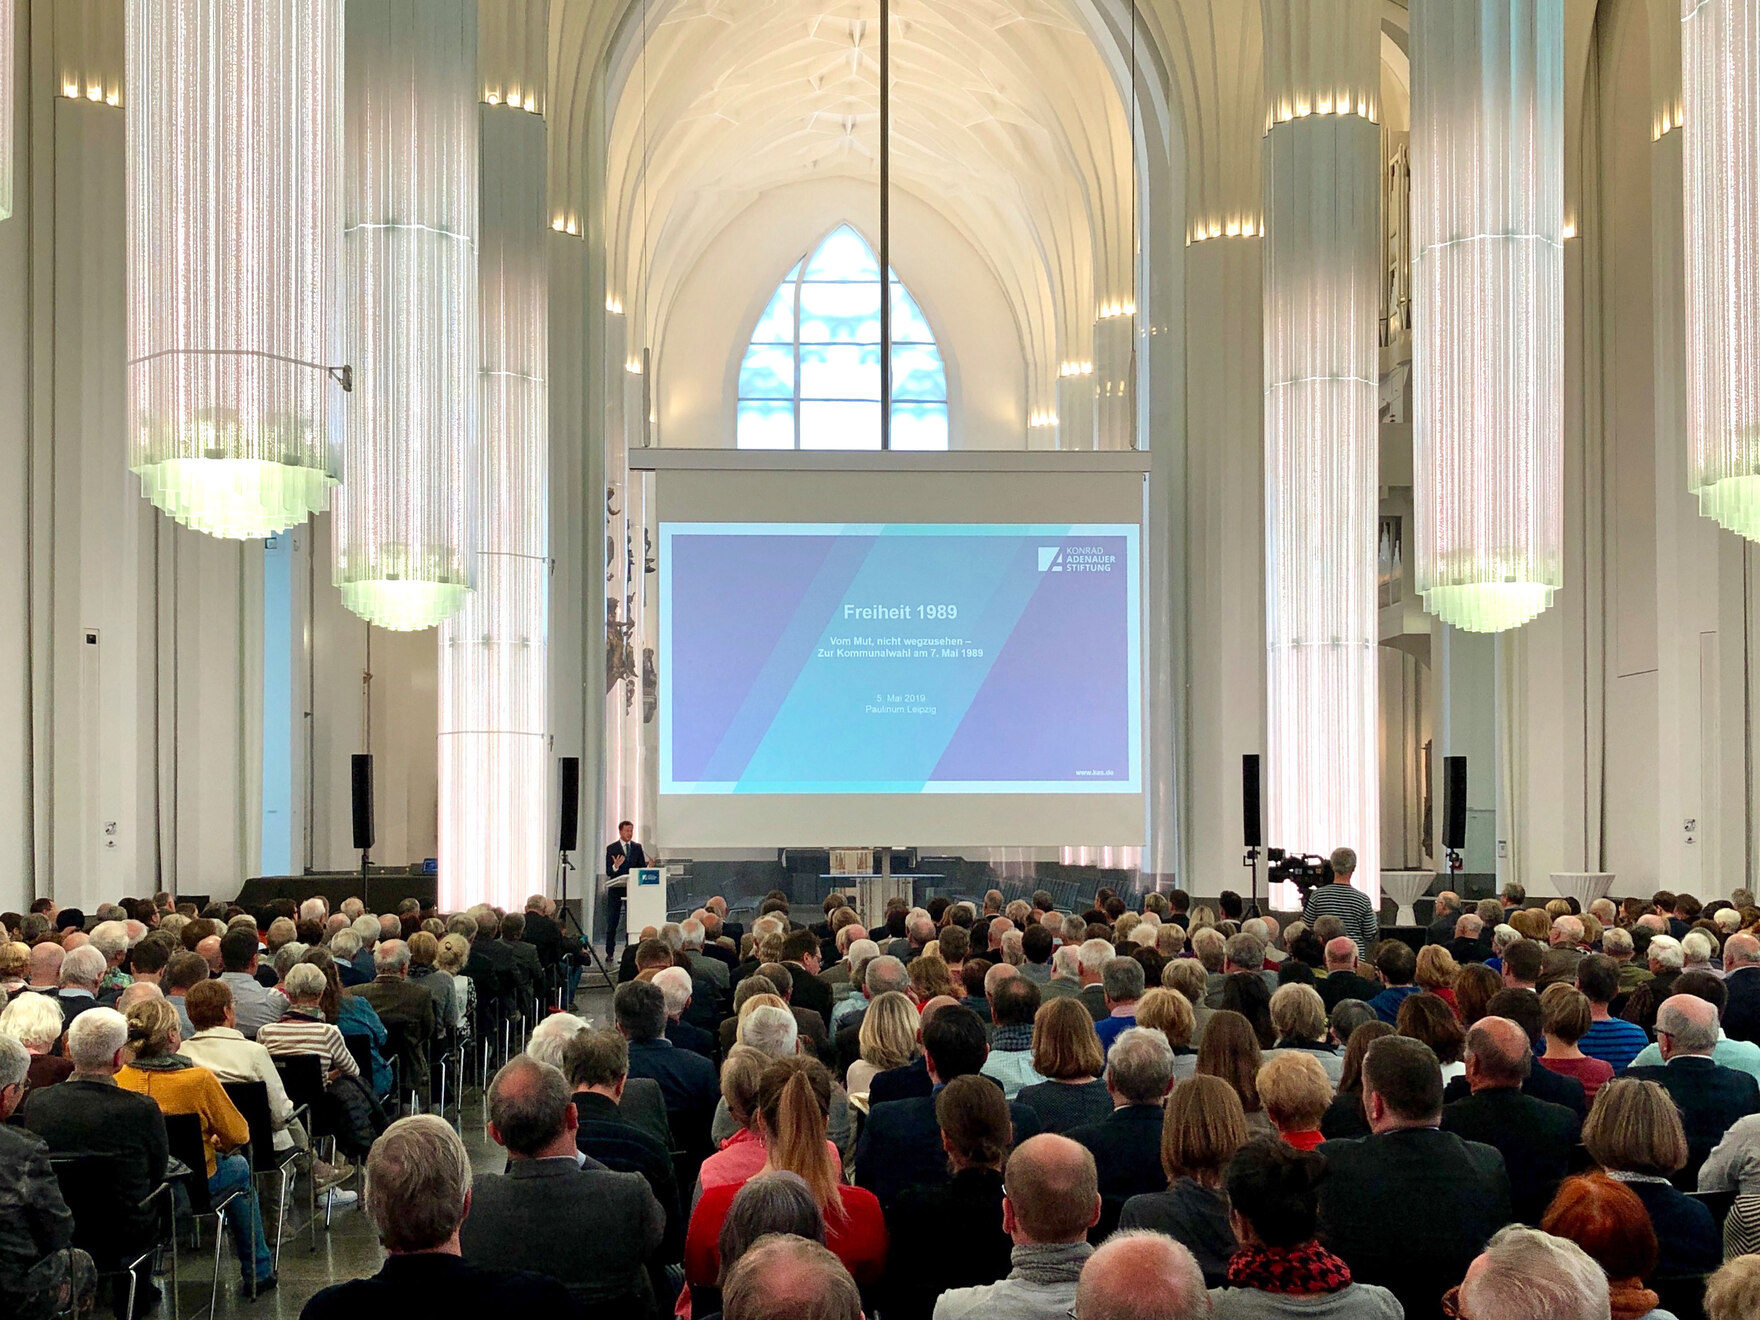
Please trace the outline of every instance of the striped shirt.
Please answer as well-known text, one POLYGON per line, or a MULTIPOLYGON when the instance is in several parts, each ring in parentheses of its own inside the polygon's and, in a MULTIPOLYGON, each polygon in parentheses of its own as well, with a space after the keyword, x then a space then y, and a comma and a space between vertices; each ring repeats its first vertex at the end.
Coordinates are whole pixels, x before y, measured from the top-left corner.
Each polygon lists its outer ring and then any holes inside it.
POLYGON ((1336 882, 1318 886, 1312 892, 1303 910, 1302 919, 1310 929, 1320 916, 1335 916, 1343 923, 1344 932, 1357 943, 1360 957, 1367 957, 1371 948, 1379 938, 1379 923, 1375 912, 1366 895, 1349 884, 1336 882))
POLYGON ((1641 1026, 1612 1017, 1593 1021, 1589 1029, 1578 1042, 1578 1047, 1583 1054, 1605 1061, 1612 1067, 1616 1076, 1624 1073, 1637 1055, 1648 1043, 1648 1037, 1641 1026))
POLYGON ((323 1059, 326 1079, 332 1073, 338 1071, 347 1076, 359 1077, 359 1067, 348 1048, 338 1027, 320 1018, 308 1018, 296 1012, 259 1028, 257 1040, 274 1059, 298 1055, 316 1055, 323 1059))

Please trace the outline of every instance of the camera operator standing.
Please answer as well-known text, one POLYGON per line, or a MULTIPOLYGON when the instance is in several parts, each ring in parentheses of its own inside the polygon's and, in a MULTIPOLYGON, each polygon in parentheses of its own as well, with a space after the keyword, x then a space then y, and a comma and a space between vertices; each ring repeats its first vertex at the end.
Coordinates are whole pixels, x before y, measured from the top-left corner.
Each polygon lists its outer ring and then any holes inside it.
POLYGON ((1346 934, 1357 943, 1360 957, 1366 957, 1379 937, 1378 918, 1367 896, 1350 884, 1358 863, 1357 855, 1352 848, 1339 847, 1330 855, 1331 883, 1316 887, 1307 900, 1301 918, 1310 928, 1319 917, 1330 915, 1339 918, 1346 934))

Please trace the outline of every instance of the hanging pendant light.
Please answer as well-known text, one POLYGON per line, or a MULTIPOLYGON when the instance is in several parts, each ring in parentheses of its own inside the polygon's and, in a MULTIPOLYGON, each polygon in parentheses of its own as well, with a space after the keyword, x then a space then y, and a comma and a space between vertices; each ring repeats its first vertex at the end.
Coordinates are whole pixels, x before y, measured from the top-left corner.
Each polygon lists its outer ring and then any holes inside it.
POLYGON ((1380 244, 1380 21, 1378 0, 1262 0, 1267 128, 1263 157, 1264 420, 1266 528, 1269 837, 1319 854, 1346 843, 1360 854, 1354 884, 1379 901, 1379 854, 1377 534, 1379 519, 1378 331, 1380 244))
POLYGON ((472 536, 476 491, 478 118, 476 88, 476 6, 473 0, 352 0, 347 9, 345 107, 348 146, 343 244, 347 315, 345 341, 356 384, 345 412, 344 478, 333 519, 334 579, 349 610, 379 627, 403 632, 431 628, 458 609, 473 583, 472 536))
POLYGON ((336 285, 341 229, 340 154, 343 22, 341 0, 132 0, 126 7, 126 169, 129 463, 149 500, 182 524, 218 536, 253 540, 287 529, 323 507, 338 474, 340 367, 336 285))
POLYGON ((1414 460, 1416 583, 1428 610, 1453 627, 1494 633, 1524 624, 1548 607, 1562 582, 1563 216, 1563 0, 1411 0, 1414 460))
POLYGON ((1686 346, 1690 489, 1698 496, 1701 513, 1749 540, 1760 540, 1760 266, 1760 9, 1750 0, 1682 0, 1683 136, 1686 346))

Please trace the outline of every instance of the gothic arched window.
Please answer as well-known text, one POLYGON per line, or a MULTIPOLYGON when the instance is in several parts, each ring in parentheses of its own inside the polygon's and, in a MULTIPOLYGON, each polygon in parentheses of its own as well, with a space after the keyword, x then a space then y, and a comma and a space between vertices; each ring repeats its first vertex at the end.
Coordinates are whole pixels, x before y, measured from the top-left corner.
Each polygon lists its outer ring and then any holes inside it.
MULTIPOLYGON (((735 442, 741 449, 876 450, 881 446, 881 281, 879 263, 870 245, 846 224, 833 231, 785 276, 757 323, 740 370, 735 442)), ((891 447, 896 450, 945 450, 949 444, 947 369, 929 325, 914 298, 891 273, 893 368, 891 447)))

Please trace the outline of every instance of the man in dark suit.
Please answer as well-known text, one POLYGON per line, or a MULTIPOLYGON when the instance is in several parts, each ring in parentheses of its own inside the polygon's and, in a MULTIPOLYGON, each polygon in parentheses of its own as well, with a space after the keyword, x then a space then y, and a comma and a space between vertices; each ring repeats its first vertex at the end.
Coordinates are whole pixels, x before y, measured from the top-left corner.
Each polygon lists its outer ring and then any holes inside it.
MULTIPOLYGON (((407 1117, 392 1124, 373 1146, 366 1165, 373 1190, 370 1213, 387 1258, 376 1275, 328 1287, 314 1295, 301 1312, 301 1320, 352 1320, 389 1311, 434 1314, 563 1316, 580 1315, 580 1306, 561 1283, 540 1274, 481 1266, 462 1259, 461 1231, 472 1197, 471 1164, 461 1139, 439 1115, 407 1117)), ((550 1221, 543 1225, 542 1241, 549 1242, 567 1226, 550 1221)))
POLYGON ((1494 955, 1483 921, 1474 913, 1465 913, 1456 920, 1454 936, 1445 943, 1449 953, 1461 965, 1477 962, 1484 963, 1494 955))
POLYGON ((665 1098, 675 1147, 697 1156, 711 1151, 710 1129, 714 1111, 721 1096, 715 1066, 698 1053, 677 1047, 664 1036, 667 1021, 665 997, 659 986, 636 980, 618 988, 612 1001, 618 1029, 629 1045, 629 1076, 651 1078, 658 1082, 665 1098))
POLYGON ((461 1255, 468 1262, 545 1274, 563 1284, 585 1314, 607 1316, 651 1313, 654 1302, 648 1269, 663 1243, 665 1214, 642 1175, 582 1166, 577 1141, 578 1118, 568 1083, 557 1068, 520 1055, 503 1067, 491 1083, 487 1099, 490 1136, 509 1153, 507 1173, 476 1175, 469 1213, 460 1230, 461 1255))
POLYGON ((860 1056, 859 1030, 866 1013, 866 1004, 889 990, 909 992, 909 975, 901 962, 885 955, 870 959, 864 969, 862 991, 864 1003, 839 1021, 834 1046, 835 1064, 826 1059, 840 1079, 846 1075, 849 1068, 860 1056))
MULTIPOLYGON (((1580 1122, 1587 1118, 1588 1108, 1582 1082, 1540 1066, 1532 1068, 1520 1087, 1523 1095, 1571 1109, 1580 1122)), ((1487 1016, 1507 1018, 1522 1028, 1533 1049, 1539 1049, 1542 1036, 1543 1013, 1538 995, 1530 989, 1507 988, 1492 996, 1487 1005, 1487 1016)), ((1445 1103, 1451 1104, 1471 1094, 1471 1088, 1463 1075, 1448 1083, 1444 1095, 1445 1103)))
POLYGON ((1534 1066, 1530 1044, 1522 1027, 1507 1018, 1484 1017, 1471 1028, 1466 1038, 1465 1075, 1473 1094, 1444 1107, 1441 1127, 1469 1141, 1495 1147, 1503 1155, 1514 1214, 1524 1222, 1536 1227, 1569 1169, 1569 1158, 1581 1132, 1578 1118, 1569 1108, 1524 1096, 1519 1088, 1534 1066))
POLYGON ((607 847, 605 859, 606 889, 606 955, 608 959, 614 954, 617 925, 623 914, 630 871, 648 866, 643 846, 633 840, 633 823, 625 819, 618 826, 618 838, 607 847))
POLYGON ((1456 935, 1455 927, 1460 915, 1460 900, 1458 895, 1451 891, 1444 891, 1435 897, 1432 918, 1426 937, 1426 943, 1447 945, 1456 935))
POLYGON ((100 1005, 99 986, 107 967, 105 956, 94 946, 87 944, 68 952, 61 964, 58 987, 53 997, 63 1012, 64 1029, 69 1028, 81 1014, 100 1005))
POLYGON ((381 941, 376 947, 374 957, 376 975, 373 982, 346 992, 371 1004, 388 1030, 396 1035, 403 1071, 403 1085, 421 1090, 428 1075, 428 1045, 435 1032, 434 999, 425 986, 406 980, 410 958, 409 947, 403 940, 381 941))
POLYGON ((476 922, 476 934, 472 937, 470 954, 463 970, 475 985, 479 1014, 487 1023, 498 1024, 503 1016, 512 1016, 518 1013, 518 967, 511 948, 499 939, 500 921, 492 909, 476 909, 470 915, 476 922))
POLYGON ((1105 1080, 1115 1108, 1104 1121, 1075 1128, 1068 1135, 1094 1155, 1102 1201, 1101 1216, 1089 1233, 1090 1242, 1100 1243, 1117 1228, 1123 1205, 1131 1196, 1164 1191, 1168 1182, 1159 1157, 1164 1113, 1163 1104, 1174 1082, 1174 1057, 1164 1032, 1134 1027, 1121 1033, 1106 1055, 1105 1080))
POLYGON ((536 947, 524 939, 527 917, 523 912, 510 912, 502 920, 501 941, 509 947, 514 957, 521 993, 529 998, 536 993, 543 980, 543 964, 536 947))
POLYGON ((829 1020, 834 1002, 830 986, 819 977, 822 963, 819 941, 809 930, 800 930, 790 934, 784 941, 782 956, 791 978, 790 1004, 817 1012, 823 1020, 829 1020))
POLYGON ((622 1036, 614 1030, 579 1032, 565 1050, 564 1067, 574 1090, 573 1100, 578 1116, 576 1146, 586 1155, 615 1171, 641 1174, 665 1216, 666 1230, 656 1258, 663 1264, 681 1261, 686 1223, 669 1145, 632 1121, 622 1105, 628 1094, 628 1047, 622 1036))
POLYGON ((1750 1074, 1716 1064, 1712 1056, 1717 1041, 1718 1021, 1716 1005, 1688 994, 1672 996, 1661 1004, 1657 1017, 1657 1043, 1665 1065, 1628 1068, 1626 1077, 1657 1082, 1668 1091, 1681 1115, 1689 1152, 1688 1164, 1672 1178, 1682 1190, 1696 1190, 1699 1168, 1724 1134, 1737 1120, 1760 1110, 1760 1086, 1750 1074))
MULTIPOLYGON (((950 1177, 933 1095, 873 1104, 858 1144, 856 1156, 856 1183, 874 1193, 885 1210, 905 1187, 941 1184, 950 1177)), ((955 1077, 980 1073, 989 1050, 982 1021, 971 1010, 956 1005, 937 1012, 923 1027, 923 1045, 928 1073, 937 1090, 955 1077)), ((1040 1130, 1037 1114, 1028 1107, 1011 1101, 1010 1108, 1015 1146, 1040 1130)))
POLYGON ((534 894, 527 899, 524 917, 524 940, 536 948, 541 964, 548 966, 563 962, 571 952, 571 941, 564 935, 560 926, 551 914, 554 906, 544 894, 534 894))
POLYGON ((1490 1237, 1512 1219, 1509 1183, 1499 1152, 1440 1130, 1442 1095, 1440 1066, 1429 1047, 1414 1039, 1392 1036, 1375 1041, 1364 1057, 1363 1104, 1372 1132, 1370 1137, 1329 1141, 1318 1148, 1329 1162, 1329 1175, 1320 1185, 1319 1226, 1321 1240, 1348 1264, 1354 1281, 1385 1286, 1400 1300, 1408 1320, 1443 1320, 1442 1295, 1465 1271, 1490 1237))
POLYGON ((75 1067, 66 1081, 31 1092, 22 1107, 22 1124, 44 1140, 52 1155, 88 1154, 109 1158, 116 1193, 115 1229, 125 1245, 143 1247, 155 1239, 159 1207, 143 1211, 137 1208, 165 1178, 169 1153, 165 1123, 161 1110, 152 1099, 120 1088, 113 1079, 126 1063, 127 1022, 112 1009, 90 1008, 68 1029, 65 1048, 75 1067))
POLYGON ((1318 980, 1316 986, 1329 1012, 1345 999, 1358 999, 1366 1003, 1379 994, 1382 988, 1379 983, 1362 976, 1358 970, 1359 953, 1355 941, 1347 936, 1339 936, 1329 941, 1324 948, 1326 976, 1318 980))
POLYGON ((695 1052, 714 1063, 719 1056, 715 1035, 684 1019, 692 1004, 694 989, 689 972, 681 967, 674 966, 662 970, 655 977, 653 983, 660 987, 665 998, 668 1019, 664 1035, 676 1046, 695 1052))
POLYGON ((1726 1004, 1722 1019, 1723 1030, 1730 1039, 1760 1044, 1760 940, 1749 934, 1735 934, 1725 942, 1723 957, 1725 977, 1726 1004))
POLYGON ((1086 941, 1079 947, 1079 977, 1081 985, 1078 996, 1096 1024, 1111 1016, 1102 981, 1104 964, 1116 954, 1115 948, 1105 940, 1096 939, 1086 941))

